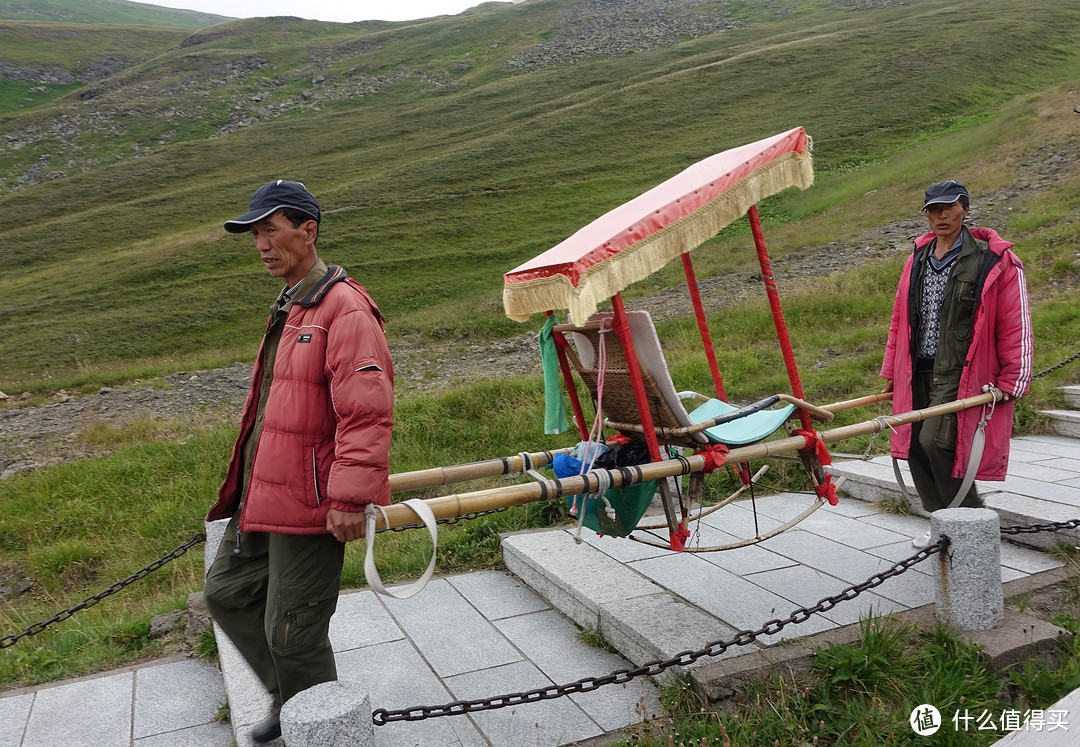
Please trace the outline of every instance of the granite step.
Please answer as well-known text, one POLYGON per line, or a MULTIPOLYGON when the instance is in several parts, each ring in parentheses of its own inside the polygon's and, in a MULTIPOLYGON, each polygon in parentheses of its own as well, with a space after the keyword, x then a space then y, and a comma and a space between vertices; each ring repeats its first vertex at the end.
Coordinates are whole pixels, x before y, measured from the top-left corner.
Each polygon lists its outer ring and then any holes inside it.
POLYGON ((1067 402, 1072 409, 1080 410, 1080 385, 1068 385, 1061 387, 1061 389, 1067 402))
MULTIPOLYGON (((1004 482, 976 482, 985 504, 1000 513, 1002 526, 1028 525, 1069 521, 1080 517, 1080 439, 1057 435, 1019 437, 1012 439, 1009 473, 1004 482)), ((847 478, 840 493, 848 497, 873 503, 885 500, 904 501, 904 496, 896 481, 890 457, 880 456, 869 460, 836 460, 829 470, 835 475, 847 478)), ((1071 542, 1080 536, 1077 530, 1064 530, 1052 533, 1027 533, 1004 536, 1007 541, 1046 550, 1064 541, 1071 542)), ((900 468, 909 496, 909 506, 915 515, 926 516, 916 496, 906 462, 900 461, 900 468)))
POLYGON ((1053 422, 1054 432, 1058 435, 1073 438, 1080 438, 1080 411, 1074 410, 1044 410, 1039 413, 1050 418, 1053 422))

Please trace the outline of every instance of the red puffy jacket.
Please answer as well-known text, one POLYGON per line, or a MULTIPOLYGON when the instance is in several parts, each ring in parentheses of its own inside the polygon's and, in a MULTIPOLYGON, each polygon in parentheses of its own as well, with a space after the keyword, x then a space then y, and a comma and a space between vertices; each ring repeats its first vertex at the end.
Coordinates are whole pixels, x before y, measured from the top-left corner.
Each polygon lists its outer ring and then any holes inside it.
POLYGON ((362 511, 365 503, 390 504, 388 455, 391 436, 393 401, 393 368, 383 329, 383 317, 366 291, 337 267, 332 267, 316 289, 291 305, 276 354, 271 389, 264 410, 262 431, 254 459, 247 495, 241 497, 243 445, 256 424, 259 392, 263 374, 261 349, 241 419, 240 431, 217 503, 209 510, 207 521, 231 517, 243 499, 239 528, 243 530, 295 534, 325 534, 327 510, 362 511))
MULTIPOLYGON (((975 314, 970 345, 959 384, 958 400, 981 394, 983 385, 992 384, 1013 398, 1023 397, 1030 386, 1033 362, 1033 341, 1028 294, 1022 262, 1010 249, 1012 245, 989 228, 971 228, 971 235, 987 243, 989 251, 998 257, 986 277, 975 314)), ((880 375, 893 381, 893 413, 898 414, 912 410, 912 358, 909 343, 911 336, 909 309, 910 281, 914 252, 905 265, 896 295, 886 351, 880 375)), ((1001 482, 1006 476, 1013 421, 1013 403, 998 402, 985 430, 985 446, 976 479, 1001 482)), ((958 412, 957 446, 953 470, 953 477, 963 478, 982 409, 977 407, 958 412)), ((910 447, 911 425, 897 426, 891 437, 891 454, 896 458, 907 459, 910 447)), ((915 241, 916 252, 935 237, 928 232, 915 241)))

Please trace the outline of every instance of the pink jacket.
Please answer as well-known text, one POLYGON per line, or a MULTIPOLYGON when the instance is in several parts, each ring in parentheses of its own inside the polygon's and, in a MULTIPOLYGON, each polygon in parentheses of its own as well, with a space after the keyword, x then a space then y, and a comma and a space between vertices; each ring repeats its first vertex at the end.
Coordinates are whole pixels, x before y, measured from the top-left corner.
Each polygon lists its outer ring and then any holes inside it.
MULTIPOLYGON (((1033 342, 1028 295, 1022 262, 1010 249, 1012 244, 1004 240, 991 228, 971 228, 971 234, 988 243, 991 252, 999 257, 987 275, 975 316, 971 342, 959 386, 958 399, 981 395, 983 385, 992 384, 1014 399, 1027 393, 1032 378, 1033 342)), ((911 336, 908 301, 914 252, 905 265, 896 295, 885 355, 880 375, 893 381, 893 414, 903 413, 912 410, 912 356, 909 347, 911 336)), ((1013 424, 1013 401, 998 403, 985 429, 986 440, 976 479, 1000 481, 1005 479, 1013 424)), ((953 477, 963 477, 982 408, 976 407, 958 412, 957 448, 953 471, 953 477)), ((911 425, 898 426, 891 439, 891 453, 896 458, 907 459, 910 447, 911 425)), ((925 246, 935 237, 931 232, 915 240, 916 250, 925 246)))
POLYGON ((368 294, 339 268, 333 267, 319 288, 291 306, 276 354, 270 395, 265 406, 263 428, 254 460, 247 496, 242 496, 242 446, 254 427, 263 367, 256 365, 241 419, 240 431, 217 502, 210 510, 207 521, 233 516, 243 497, 240 530, 296 534, 324 534, 328 509, 357 512, 367 503, 390 504, 388 455, 391 436, 393 400, 393 369, 379 310, 368 294))

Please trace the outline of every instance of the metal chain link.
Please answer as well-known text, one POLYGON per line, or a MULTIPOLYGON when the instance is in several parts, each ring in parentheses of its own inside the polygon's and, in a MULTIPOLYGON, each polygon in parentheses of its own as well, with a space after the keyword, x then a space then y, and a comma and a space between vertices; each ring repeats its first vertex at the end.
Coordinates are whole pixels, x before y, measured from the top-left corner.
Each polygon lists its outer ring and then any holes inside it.
POLYGON ((759 636, 778 634, 789 624, 798 624, 806 621, 814 614, 830 610, 840 602, 853 599, 862 592, 878 586, 931 556, 947 549, 950 540, 943 536, 938 542, 895 564, 890 568, 872 576, 862 583, 848 587, 839 593, 821 600, 815 606, 798 608, 788 618, 770 620, 756 630, 742 630, 731 640, 708 643, 705 648, 695 651, 684 651, 667 660, 654 660, 637 667, 617 670, 606 675, 584 678, 574 682, 476 700, 461 700, 438 706, 417 706, 398 710, 376 709, 372 715, 374 724, 379 726, 396 721, 417 721, 431 718, 490 710, 561 697, 571 694, 589 692, 605 685, 627 683, 641 676, 656 676, 672 666, 688 666, 704 656, 718 656, 733 646, 742 646, 755 642, 759 636))
POLYGON ((1001 533, 1011 535, 1027 533, 1035 533, 1045 531, 1055 531, 1080 528, 1080 519, 1074 519, 1069 521, 1026 525, 1022 526, 1018 525, 1006 527, 1001 527, 1001 533))
POLYGON ((1036 379, 1040 378, 1060 369, 1078 359, 1080 359, 1080 352, 1077 352, 1068 358, 1055 365, 1036 374, 1031 378, 1036 379))
POLYGON ((74 606, 60 611, 48 620, 35 623, 20 633, 5 636, 0 639, 0 649, 9 648, 23 637, 36 635, 51 625, 69 618, 77 612, 95 605, 106 597, 117 593, 129 585, 143 578, 164 565, 185 554, 190 548, 205 541, 207 536, 203 533, 198 533, 192 539, 176 548, 166 555, 133 574, 113 584, 101 592, 86 599, 74 606))

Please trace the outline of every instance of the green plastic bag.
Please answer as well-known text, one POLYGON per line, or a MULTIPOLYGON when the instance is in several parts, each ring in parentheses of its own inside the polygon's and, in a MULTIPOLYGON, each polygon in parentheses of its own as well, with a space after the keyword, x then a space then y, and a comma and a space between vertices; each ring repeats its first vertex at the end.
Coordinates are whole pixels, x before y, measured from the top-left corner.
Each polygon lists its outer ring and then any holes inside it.
POLYGON ((614 512, 609 512, 608 507, 604 500, 578 495, 565 497, 567 504, 575 516, 574 508, 585 511, 583 525, 599 534, 622 537, 628 536, 634 529, 650 505, 657 488, 657 480, 650 480, 618 488, 609 488, 604 495, 614 512))

